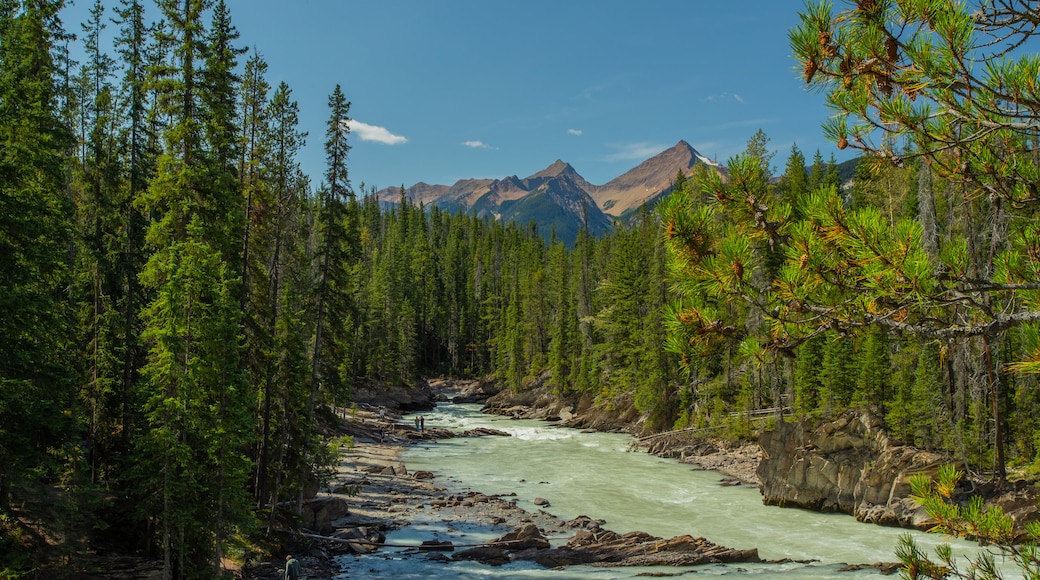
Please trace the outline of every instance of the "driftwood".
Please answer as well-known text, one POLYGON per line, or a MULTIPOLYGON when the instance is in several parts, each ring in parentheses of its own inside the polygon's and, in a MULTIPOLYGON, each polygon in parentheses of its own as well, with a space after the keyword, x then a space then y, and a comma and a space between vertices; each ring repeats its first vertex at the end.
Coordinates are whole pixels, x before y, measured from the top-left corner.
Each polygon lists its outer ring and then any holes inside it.
MULTIPOLYGON (((474 544, 454 544, 449 541, 428 540, 424 541, 420 544, 404 544, 382 543, 361 539, 346 539, 301 532, 298 534, 308 538, 350 545, 360 545, 380 547, 406 548, 417 549, 423 551, 439 550, 440 551, 451 551, 458 547, 478 547, 493 544, 496 542, 489 542, 474 544)), ((498 542, 503 544, 509 542, 498 542)))

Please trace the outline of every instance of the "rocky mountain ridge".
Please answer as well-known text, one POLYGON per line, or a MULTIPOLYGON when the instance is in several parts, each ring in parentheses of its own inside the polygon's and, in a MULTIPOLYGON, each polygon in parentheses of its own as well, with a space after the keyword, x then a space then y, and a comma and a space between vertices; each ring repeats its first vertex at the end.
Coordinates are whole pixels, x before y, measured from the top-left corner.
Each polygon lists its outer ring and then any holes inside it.
MULTIPOLYGON (((595 235, 610 231, 614 220, 623 220, 644 205, 652 205, 670 190, 679 171, 688 175, 697 164, 723 171, 722 166, 702 155, 681 139, 676 145, 646 160, 632 169, 602 185, 592 184, 580 175, 570 164, 558 159, 546 168, 525 178, 514 175, 498 179, 463 179, 451 185, 438 185, 419 182, 403 191, 411 202, 438 207, 446 211, 472 212, 481 217, 490 216, 495 219, 523 224, 534 222, 540 234, 548 238, 553 231, 557 238, 571 244, 584 225, 595 235)), ((392 203, 399 199, 400 188, 387 188, 377 192, 381 200, 392 203)))

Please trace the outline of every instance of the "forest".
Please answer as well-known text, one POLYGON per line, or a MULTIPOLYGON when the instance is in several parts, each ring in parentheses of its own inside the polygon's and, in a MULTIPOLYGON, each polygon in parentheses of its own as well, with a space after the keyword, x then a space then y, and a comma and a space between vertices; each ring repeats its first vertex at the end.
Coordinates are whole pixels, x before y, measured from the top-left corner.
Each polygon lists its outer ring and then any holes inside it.
POLYGON ((145 21, 145 0, 94 1, 88 22, 63 24, 61 0, 0 0, 0 543, 0 573, 14 575, 33 566, 14 507, 54 494, 52 531, 73 566, 90 532, 120 526, 161 559, 170 578, 206 578, 278 525, 278 505, 293 505, 325 478, 342 442, 320 429, 358 386, 412 385, 426 376, 489 377, 515 391, 544 385, 560 395, 590 394, 603 409, 637 408, 646 431, 722 426, 731 438, 752 438, 761 427, 742 412, 769 408, 789 418, 831 418, 852 407, 871 406, 902 442, 949 452, 975 472, 998 478, 1034 476, 1040 471, 1038 306, 1040 242, 1036 212, 1037 57, 1002 61, 984 78, 951 66, 924 44, 987 25, 952 13, 889 13, 887 8, 854 9, 861 19, 836 19, 827 3, 809 5, 791 39, 809 84, 825 92, 838 114, 825 127, 839 148, 858 147, 864 155, 852 180, 841 180, 835 164, 792 147, 780 172, 761 129, 722 173, 703 168, 677 176, 671 195, 595 238, 583 231, 572 244, 529 224, 504 223, 386 198, 349 179, 349 89, 330 85, 325 133, 302 133, 291 87, 270 85, 263 56, 245 50, 223 0, 154 0, 159 22, 145 21), (307 139, 321 139, 327 164, 322 176, 305 176, 296 157, 307 139), (878 31, 896 17, 929 24, 899 41, 878 31), (86 59, 72 62, 67 43, 81 42, 86 59), (113 47, 98 41, 109 24, 118 28, 113 47))

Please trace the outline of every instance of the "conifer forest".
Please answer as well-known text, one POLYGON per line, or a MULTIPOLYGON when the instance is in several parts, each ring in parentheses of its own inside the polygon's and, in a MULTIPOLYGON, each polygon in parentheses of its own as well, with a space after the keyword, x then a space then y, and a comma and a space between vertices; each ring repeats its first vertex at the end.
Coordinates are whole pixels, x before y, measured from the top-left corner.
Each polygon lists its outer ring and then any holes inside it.
POLYGON ((834 417, 851 407, 872 407, 900 441, 949 453, 971 469, 1000 479, 1040 474, 1040 334, 1040 222, 1037 217, 1040 57, 993 52, 982 66, 957 66, 974 30, 1033 34, 1004 20, 982 21, 920 2, 881 2, 857 18, 836 19, 829 2, 809 2, 790 43, 809 86, 825 93, 836 115, 820 121, 839 149, 857 148, 863 155, 848 176, 819 152, 773 151, 763 130, 748 136, 747 149, 720 172, 704 165, 676 177, 673 191, 658 204, 622 217, 606 235, 560 239, 538 227, 416 205, 405 194, 386 200, 350 177, 350 79, 329 80, 327 122, 321 135, 301 131, 292 86, 268 83, 268 64, 238 33, 224 0, 93 0, 88 22, 62 22, 63 0, 0 0, 0 571, 25 569, 10 506, 55 489, 53 532, 73 560, 90 529, 127 526, 180 578, 213 578, 223 559, 273 529, 277 506, 294 502, 327 474, 341 443, 320 428, 337 409, 350 409, 354 388, 413 385, 425 377, 488 377, 513 390, 542 386, 560 395, 587 395, 604 409, 637 409, 645 432, 718 426, 732 438, 753 438, 762 426, 743 412, 777 408, 774 419, 834 417), (297 156, 306 141, 323 144, 325 173, 305 176, 297 156), (112 47, 99 42, 104 27, 116 27, 112 47), (73 63, 68 43, 79 43, 86 58, 73 63), (895 19, 904 25, 898 37, 886 34, 895 19))

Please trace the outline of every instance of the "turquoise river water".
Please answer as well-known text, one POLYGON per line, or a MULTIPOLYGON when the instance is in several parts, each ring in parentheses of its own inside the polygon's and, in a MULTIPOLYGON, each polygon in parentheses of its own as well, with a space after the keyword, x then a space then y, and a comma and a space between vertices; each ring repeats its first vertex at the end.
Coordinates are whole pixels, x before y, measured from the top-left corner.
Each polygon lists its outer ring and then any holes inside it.
MULTIPOLYGON (((480 414, 480 406, 443 404, 424 414, 426 425, 461 430, 488 427, 508 432, 510 437, 458 438, 418 445, 406 451, 402 458, 410 471, 427 470, 437 474, 436 482, 454 492, 473 490, 488 494, 516 493, 520 506, 531 511, 542 509, 568 520, 581 515, 606 520, 605 528, 621 533, 638 530, 662 537, 691 534, 731 548, 757 548, 762 559, 814 560, 810 563, 709 565, 687 568, 620 568, 572 567, 562 570, 547 570, 529 562, 493 567, 470 562, 437 562, 412 550, 383 549, 374 554, 343 558, 344 578, 567 578, 610 579, 668 575, 676 578, 733 577, 793 579, 844 579, 891 578, 873 570, 841 572, 842 565, 896 560, 895 549, 904 530, 860 523, 850 516, 763 505, 758 489, 750 486, 722 486, 719 474, 629 449, 633 438, 624 434, 590 433, 555 427, 548 423, 480 414), (532 504, 536 496, 550 500, 551 506, 543 509, 532 504)), ((387 543, 416 544, 427 539, 450 540, 458 544, 489 540, 508 530, 464 525, 418 516, 409 526, 388 535, 387 543)), ((934 534, 912 532, 920 546, 931 548, 943 542, 952 543, 956 554, 969 555, 981 550, 977 545, 934 534)))

